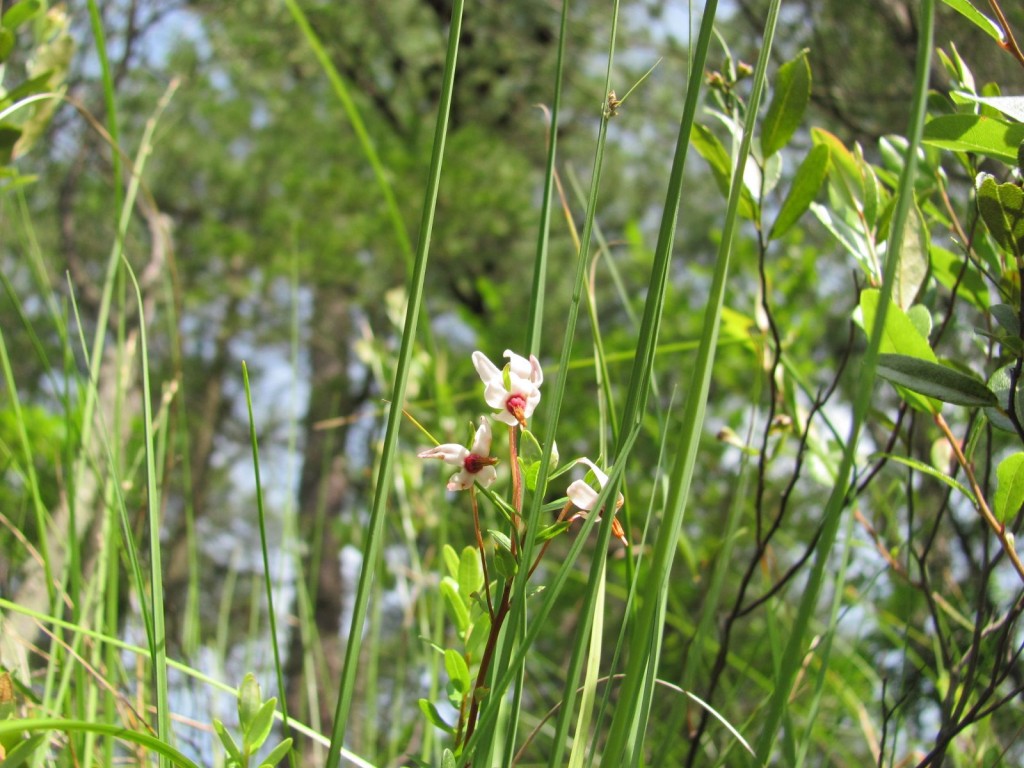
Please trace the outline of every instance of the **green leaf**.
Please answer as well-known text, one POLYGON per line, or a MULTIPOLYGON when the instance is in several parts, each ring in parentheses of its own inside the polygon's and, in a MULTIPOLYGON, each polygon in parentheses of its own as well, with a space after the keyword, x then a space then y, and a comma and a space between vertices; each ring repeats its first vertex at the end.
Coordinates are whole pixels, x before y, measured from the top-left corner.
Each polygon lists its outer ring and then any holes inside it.
MULTIPOLYGON (((890 305, 886 318, 886 323, 880 347, 881 353, 893 353, 937 363, 937 359, 927 339, 923 337, 905 312, 897 306, 890 305)), ((873 327, 879 298, 878 289, 867 289, 861 293, 860 307, 866 332, 870 333, 873 327)))
POLYGON ((995 496, 993 514, 1004 525, 1015 517, 1024 503, 1024 452, 1018 452, 1007 457, 1000 462, 997 469, 997 490, 995 496))
POLYGON ((217 734, 226 750, 229 757, 234 760, 240 762, 242 761, 242 752, 230 734, 219 719, 214 718, 212 723, 215 731, 217 734))
POLYGON ((562 521, 543 528, 539 531, 535 539, 535 543, 541 543, 556 537, 566 531, 572 525, 567 521, 562 521))
POLYGON ((994 239, 1003 249, 1017 258, 1024 256, 1024 191, 1014 183, 1010 182, 999 184, 990 174, 980 174, 977 183, 977 202, 980 213, 994 239))
POLYGON ((260 686, 253 673, 247 673, 244 677, 243 681, 238 690, 238 706, 239 722, 243 731, 248 729, 250 724, 259 712, 262 705, 260 686))
POLYGON ((439 587, 443 602, 452 621, 461 635, 470 627, 470 615, 467 606, 459 594, 454 580, 445 577, 441 582, 439 587))
POLYGON ((0 23, 5 28, 9 30, 13 30, 25 23, 39 13, 42 7, 41 0, 23 0, 14 4, 8 10, 4 12, 0 23))
POLYGON ((839 138, 829 132, 815 127, 811 132, 813 144, 829 147, 829 176, 831 187, 837 194, 845 207, 854 210, 863 210, 865 193, 863 174, 856 157, 850 152, 839 138))
POLYGON ((976 500, 972 492, 965 486, 947 474, 938 470, 934 467, 912 458, 892 454, 880 453, 870 457, 873 462, 876 458, 884 458, 904 465, 938 480, 948 486, 961 492, 975 505, 976 500))
MULTIPOLYGON (((998 402, 997 407, 986 408, 986 416, 993 426, 1008 432, 1015 433, 1015 428, 1008 415, 1011 374, 1015 364, 1011 363, 993 373, 988 382, 988 388, 996 395, 998 402)), ((1015 412, 1020 420, 1024 420, 1024 381, 1019 381, 1015 393, 1015 412)))
POLYGON ((962 91, 956 91, 955 94, 964 100, 988 106, 1017 122, 1024 122, 1024 96, 980 96, 962 91))
POLYGON ((918 358, 896 354, 880 354, 878 362, 878 375, 911 391, 952 404, 967 406, 991 406, 997 403, 996 395, 981 382, 974 378, 946 366, 918 358))
POLYGON ((969 0, 941 0, 947 5, 958 12, 970 21, 976 26, 1000 44, 1003 42, 1001 29, 994 21, 977 10, 969 0))
MULTIPOLYGON (((732 162, 731 157, 722 143, 706 126, 695 123, 691 132, 691 145, 709 164, 714 179, 721 193, 728 199, 732 173, 732 162)), ((739 214, 748 219, 753 219, 755 207, 753 199, 748 188, 744 186, 741 191, 739 214)))
POLYGON ((445 668, 453 688, 460 694, 465 694, 470 690, 471 684, 471 679, 468 666, 462 654, 455 650, 451 649, 446 649, 444 654, 445 668))
POLYGON ((251 720, 248 727, 243 731, 243 746, 250 755, 260 748, 269 736, 272 730, 277 701, 275 697, 265 702, 251 720))
POLYGON ((458 578, 459 592, 467 601, 470 595, 478 591, 483 587, 484 579, 480 557, 480 553, 475 547, 467 546, 462 550, 460 561, 458 578))
MULTIPOLYGON (((885 326, 880 346, 880 352, 906 355, 937 364, 937 359, 926 338, 921 334, 908 315, 898 305, 890 304, 887 314, 885 326)), ((864 329, 869 336, 874 325, 879 297, 878 289, 869 289, 862 292, 861 296, 860 311, 864 329)), ((929 413, 937 413, 940 408, 939 402, 924 397, 909 389, 897 386, 897 389, 901 397, 916 410, 929 413)))
POLYGON ((15 45, 15 36, 11 31, 4 27, 0 27, 0 64, 7 60, 15 45))
POLYGON ((441 768, 457 768, 457 762, 455 756, 452 751, 446 748, 443 752, 441 768))
POLYGON ((15 126, 8 124, 0 124, 0 165, 10 162, 13 152, 14 147, 22 135, 21 129, 15 126))
POLYGON ((451 545, 446 543, 443 547, 442 554, 446 567, 450 576, 454 579, 458 578, 460 566, 460 558, 458 552, 451 545))
POLYGON ((954 114, 935 117, 925 125, 922 140, 926 144, 953 151, 977 153, 1001 161, 1009 165, 1016 165, 1017 150, 1024 138, 1024 124, 1013 124, 994 118, 970 114, 954 114))
POLYGON ((263 759, 260 764, 260 768, 274 768, 285 756, 290 751, 293 741, 290 737, 285 739, 272 749, 263 759))
POLYGON ((929 265, 928 249, 930 241, 924 219, 915 202, 906 220, 900 259, 895 284, 893 288, 893 299, 900 308, 906 310, 912 305, 927 276, 929 265))
POLYGON ((807 210, 819 192, 822 184, 827 175, 829 166, 829 151, 826 145, 817 145, 811 149, 797 170, 792 183, 769 233, 769 239, 781 238, 799 219, 807 210))
POLYGON ((974 264, 965 258, 937 245, 932 244, 929 251, 932 273, 940 284, 951 291, 957 285, 957 294, 981 312, 986 310, 989 299, 987 286, 974 264))
POLYGON ((1020 331, 1019 316, 1016 310, 1008 304, 995 304, 990 309, 992 316, 1003 329, 1009 334, 1013 336, 1020 336, 1020 331))
POLYGON ((448 733, 454 733, 454 728, 445 722, 438 711, 435 705, 426 699, 422 698, 418 700, 419 708, 429 722, 436 727, 441 729, 448 733))
POLYGON ((36 752, 47 740, 48 734, 43 733, 31 736, 21 741, 15 746, 6 751, 4 760, 0 764, 5 768, 19 768, 27 763, 34 757, 36 752))
POLYGON ((764 158, 770 157, 785 146, 801 123, 810 96, 811 86, 811 73, 806 49, 795 58, 781 66, 776 77, 772 100, 762 126, 761 143, 762 154, 764 158))
POLYGON ((872 250, 866 236, 862 231, 851 226, 840 218, 834 215, 830 209, 816 203, 810 203, 810 210, 824 227, 835 236, 846 249, 856 260, 868 278, 875 283, 880 281, 879 269, 872 255, 872 250))
POLYGON ((929 310, 925 305, 917 304, 907 308, 906 314, 920 335, 925 339, 929 338, 932 330, 932 317, 929 310))
POLYGON ((499 548, 495 551, 494 562, 495 570, 499 576, 507 580, 513 578, 518 570, 518 565, 510 550, 503 548, 499 548))
POLYGON ((465 643, 465 653, 471 658, 479 658, 483 652, 490 633, 491 623, 489 614, 484 613, 475 620, 465 643))

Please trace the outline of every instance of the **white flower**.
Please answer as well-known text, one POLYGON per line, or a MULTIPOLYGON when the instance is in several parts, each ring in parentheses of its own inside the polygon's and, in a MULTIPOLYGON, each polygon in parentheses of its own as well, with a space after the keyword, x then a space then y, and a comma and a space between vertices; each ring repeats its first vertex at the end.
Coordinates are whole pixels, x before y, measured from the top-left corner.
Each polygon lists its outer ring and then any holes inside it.
POLYGON ((504 372, 496 367, 481 351, 475 351, 472 356, 473 363, 485 386, 484 396, 487 403, 500 412, 494 414, 494 418, 510 426, 520 425, 525 428, 528 417, 532 415, 541 397, 539 388, 543 380, 543 374, 537 359, 532 355, 527 359, 506 349, 504 356, 510 360, 506 367, 508 371, 508 385, 506 385, 504 372))
POLYGON ((486 417, 481 417, 479 426, 475 434, 472 446, 468 448, 458 444, 442 444, 417 454, 419 458, 436 458, 454 466, 460 467, 460 471, 452 475, 447 486, 448 491, 467 490, 476 482, 486 488, 493 483, 497 475, 494 466, 498 460, 489 455, 492 437, 490 424, 486 417))
MULTIPOLYGON (((566 491, 569 499, 580 511, 571 517, 570 521, 587 518, 588 513, 593 511, 599 496, 599 492, 593 488, 582 478, 571 483, 566 491)), ((574 463, 582 463, 587 465, 596 478, 601 489, 607 484, 608 476, 587 458, 580 458, 574 463)), ((625 544, 626 540, 624 531, 618 520, 613 517, 612 526, 613 534, 625 544)), ((616 511, 624 505, 624 496, 619 492, 615 504, 616 511)))

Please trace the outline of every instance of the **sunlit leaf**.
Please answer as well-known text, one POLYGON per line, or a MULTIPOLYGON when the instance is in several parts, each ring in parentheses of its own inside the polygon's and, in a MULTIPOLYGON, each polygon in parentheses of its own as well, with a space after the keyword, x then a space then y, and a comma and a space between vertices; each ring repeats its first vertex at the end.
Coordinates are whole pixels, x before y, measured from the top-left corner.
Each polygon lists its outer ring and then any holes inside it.
POLYGON ((1018 258, 1024 255, 1024 191, 1013 182, 999 183, 990 174, 981 174, 977 181, 977 204, 982 217, 992 236, 1003 249, 1018 258))
POLYGON ((238 689, 238 707, 239 721, 243 729, 247 729, 261 707, 262 703, 260 687, 254 673, 247 673, 238 689))
POLYGON ((454 733, 453 727, 446 723, 433 703, 426 699, 422 698, 418 700, 419 708, 426 718, 432 725, 449 733, 454 733))
POLYGON ((997 490, 995 496, 993 513, 1000 522, 1005 524, 1015 517, 1024 503, 1024 452, 1017 452, 1007 457, 1000 462, 997 469, 997 490))
POLYGON ((290 750, 292 745, 292 738, 286 738, 269 752, 262 760, 260 764, 260 768, 274 767, 285 757, 290 750))
POLYGON ((266 701, 252 719, 244 734, 244 744, 251 753, 260 748, 269 736, 273 727, 277 701, 275 697, 266 701))
POLYGON ((947 5, 958 12, 980 29, 999 43, 1003 43, 1002 33, 1000 28, 996 22, 983 14, 968 0, 941 0, 947 5))
MULTIPOLYGON (((732 173, 732 163, 730 155, 719 139, 705 126, 695 123, 691 135, 691 146, 708 162, 715 182, 723 196, 728 197, 732 173)), ((748 189, 744 186, 741 192, 739 214, 745 218, 753 220, 755 207, 753 198, 748 189)))
POLYGON ((460 559, 458 579, 460 595, 467 596, 479 591, 483 587, 484 579, 480 557, 480 553, 475 547, 467 546, 462 551, 460 559))
POLYGON ((774 85, 773 97, 762 125, 761 141, 762 155, 767 159, 786 145, 801 122, 810 96, 811 86, 811 73, 806 49, 795 58, 780 66, 774 85))
POLYGON ((954 114, 935 117, 925 125, 922 140, 926 144, 953 151, 975 153, 998 160, 1010 165, 1016 165, 1018 147, 1024 139, 1024 125, 1015 124, 989 117, 970 114, 954 114))
POLYGON ((455 690, 462 694, 469 692, 471 685, 471 680, 468 666, 462 654, 455 650, 451 649, 447 649, 444 655, 446 672, 455 690))
POLYGON ((829 151, 826 145, 817 145, 812 148, 800 165, 769 234, 770 239, 782 237, 800 218, 807 210, 819 192, 828 172, 829 158, 829 151))

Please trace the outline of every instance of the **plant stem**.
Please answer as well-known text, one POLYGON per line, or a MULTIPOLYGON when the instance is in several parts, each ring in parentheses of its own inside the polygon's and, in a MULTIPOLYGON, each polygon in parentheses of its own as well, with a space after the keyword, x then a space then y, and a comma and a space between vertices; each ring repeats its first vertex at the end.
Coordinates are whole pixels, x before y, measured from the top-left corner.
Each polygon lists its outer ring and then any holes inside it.
POLYGON ((955 437, 941 413, 937 413, 934 418, 935 422, 943 433, 952 449, 958 462, 966 474, 977 502, 977 507, 983 518, 996 535, 1019 576, 1024 582, 1024 566, 1016 550, 1012 538, 1012 534, 1007 533, 1006 526, 998 521, 992 512, 985 499, 981 488, 975 476, 973 468, 964 455, 959 442, 955 437))

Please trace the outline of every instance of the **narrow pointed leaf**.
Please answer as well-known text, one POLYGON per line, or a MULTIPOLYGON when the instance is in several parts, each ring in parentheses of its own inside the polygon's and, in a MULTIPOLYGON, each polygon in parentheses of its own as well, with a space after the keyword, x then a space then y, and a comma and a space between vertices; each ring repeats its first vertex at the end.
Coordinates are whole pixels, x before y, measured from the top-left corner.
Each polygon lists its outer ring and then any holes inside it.
POLYGON ((982 383, 976 379, 946 366, 906 355, 890 354, 881 354, 878 360, 878 375, 890 381, 920 394, 952 404, 968 406, 991 406, 997 403, 996 396, 982 383))
POLYGON ((1001 29, 993 20, 983 14, 968 0, 941 0, 948 6, 955 10, 992 38, 999 43, 1003 43, 1001 29))
POLYGON ((267 754, 263 759, 259 768, 274 768, 285 756, 291 750, 292 738, 286 738, 267 754))
POLYGON ((819 145, 813 147, 800 165, 769 234, 770 239, 778 238, 784 235, 799 219, 807 210, 819 192, 828 172, 829 162, 829 151, 827 145, 819 145))
POLYGON ((426 718, 432 725, 451 734, 454 730, 443 718, 440 714, 435 705, 426 699, 421 698, 418 701, 419 708, 426 718))
POLYGON ((811 73, 806 49, 795 58, 782 65, 777 74, 773 96, 762 127, 761 140, 762 155, 767 159, 786 145, 801 122, 809 99, 811 88, 811 73))

